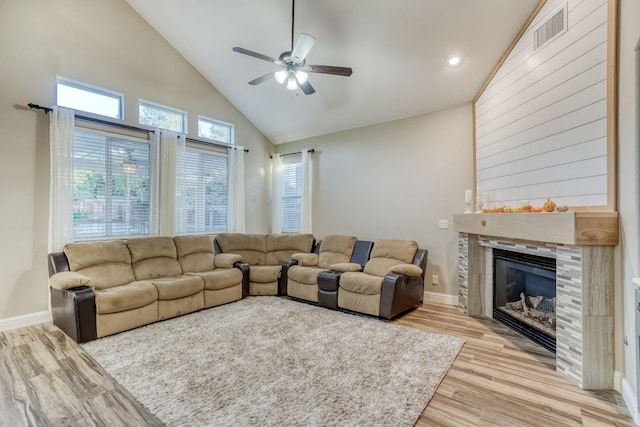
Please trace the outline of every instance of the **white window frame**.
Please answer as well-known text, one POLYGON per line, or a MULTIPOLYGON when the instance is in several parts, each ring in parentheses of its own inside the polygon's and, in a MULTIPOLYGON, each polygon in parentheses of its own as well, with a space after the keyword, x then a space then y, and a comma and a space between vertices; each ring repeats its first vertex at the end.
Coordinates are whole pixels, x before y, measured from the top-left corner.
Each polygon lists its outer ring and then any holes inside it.
POLYGON ((234 132, 234 124, 218 120, 206 116, 198 115, 198 137, 219 142, 226 143, 224 144, 234 145, 234 141, 235 137, 234 132), (220 125, 229 129, 229 141, 224 141, 216 139, 211 139, 207 137, 200 134, 200 123, 203 122, 215 125, 220 125))
POLYGON ((162 129, 173 131, 178 133, 187 134, 188 128, 188 113, 183 110, 150 101, 142 99, 139 99, 138 106, 138 122, 143 125, 150 126, 162 129), (174 129, 168 129, 164 127, 154 124, 142 123, 140 115, 140 109, 141 105, 147 108, 161 110, 169 113, 181 115, 181 119, 182 129, 178 130, 174 129))
POLYGON ((287 183, 285 181, 286 170, 293 170, 293 174, 296 175, 296 188, 298 184, 297 168, 302 168, 302 159, 300 154, 294 154, 290 160, 283 160, 282 180, 280 213, 281 227, 281 231, 284 233, 300 233, 302 216, 302 209, 301 205, 302 201, 302 188, 299 194, 291 195, 285 195, 285 187, 287 183), (300 210, 298 213, 298 218, 300 225, 296 228, 290 228, 284 227, 287 223, 285 216, 285 207, 286 205, 285 200, 299 200, 300 210))
POLYGON ((61 76, 57 76, 56 89, 56 101, 57 105, 78 110, 103 117, 108 117, 112 119, 124 120, 124 115, 125 95, 122 93, 103 88, 61 76), (58 85, 68 86, 67 87, 83 91, 92 94, 115 99, 119 102, 118 117, 102 114, 95 111, 84 110, 80 110, 77 106, 60 104, 59 100, 58 91, 58 85))

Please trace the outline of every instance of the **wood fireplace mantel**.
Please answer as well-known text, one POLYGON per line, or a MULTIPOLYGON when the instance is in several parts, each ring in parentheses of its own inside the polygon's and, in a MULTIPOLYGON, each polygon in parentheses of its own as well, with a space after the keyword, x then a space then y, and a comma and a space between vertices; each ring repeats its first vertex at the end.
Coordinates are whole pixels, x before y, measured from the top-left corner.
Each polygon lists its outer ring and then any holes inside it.
POLYGON ((616 246, 618 242, 618 212, 555 212, 553 213, 502 213, 480 214, 453 214, 454 231, 464 233, 560 244, 579 246, 616 246))

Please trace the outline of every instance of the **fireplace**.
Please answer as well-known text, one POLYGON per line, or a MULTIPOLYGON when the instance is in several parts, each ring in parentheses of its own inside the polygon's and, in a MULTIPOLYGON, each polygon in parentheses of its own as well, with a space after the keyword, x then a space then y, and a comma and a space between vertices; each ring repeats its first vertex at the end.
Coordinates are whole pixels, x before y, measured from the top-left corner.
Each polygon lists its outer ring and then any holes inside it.
POLYGON ((493 318, 545 348, 555 353, 556 349, 556 259, 499 249, 493 249, 493 282, 494 286, 493 299, 493 318))

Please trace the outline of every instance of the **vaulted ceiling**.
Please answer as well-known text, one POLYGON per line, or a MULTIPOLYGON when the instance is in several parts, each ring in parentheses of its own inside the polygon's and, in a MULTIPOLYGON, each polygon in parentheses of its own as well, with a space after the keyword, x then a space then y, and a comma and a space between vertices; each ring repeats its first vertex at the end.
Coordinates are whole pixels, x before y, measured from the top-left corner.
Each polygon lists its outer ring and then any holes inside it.
POLYGON ((495 66, 540 0, 297 0, 295 7, 295 38, 303 31, 318 39, 307 57, 307 63, 351 67, 354 75, 347 77, 310 73, 310 82, 317 91, 312 96, 289 90, 272 79, 253 87, 248 82, 279 67, 271 63, 233 52, 231 48, 238 46, 276 58, 283 52, 291 49, 292 0, 126 0, 130 5, 268 138, 275 144, 427 113, 471 102, 495 66), (463 63, 456 67, 448 67, 445 60, 452 55, 462 55, 463 63))

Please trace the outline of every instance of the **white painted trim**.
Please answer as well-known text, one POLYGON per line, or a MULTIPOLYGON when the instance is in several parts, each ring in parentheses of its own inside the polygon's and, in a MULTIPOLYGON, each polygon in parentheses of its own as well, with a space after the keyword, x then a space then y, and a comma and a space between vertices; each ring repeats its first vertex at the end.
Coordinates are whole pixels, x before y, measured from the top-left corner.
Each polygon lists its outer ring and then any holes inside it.
POLYGON ((617 371, 614 374, 614 385, 616 376, 621 377, 621 383, 622 389, 621 393, 628 410, 636 425, 640 425, 640 414, 638 411, 637 396, 630 384, 628 380, 622 374, 617 371))
POLYGON ((424 291, 424 300, 426 301, 445 304, 454 306, 458 306, 458 295, 453 295, 424 291))
POLYGON ((0 319, 0 332, 11 330, 23 327, 35 325, 52 321, 52 316, 50 311, 43 311, 2 319, 0 319))

